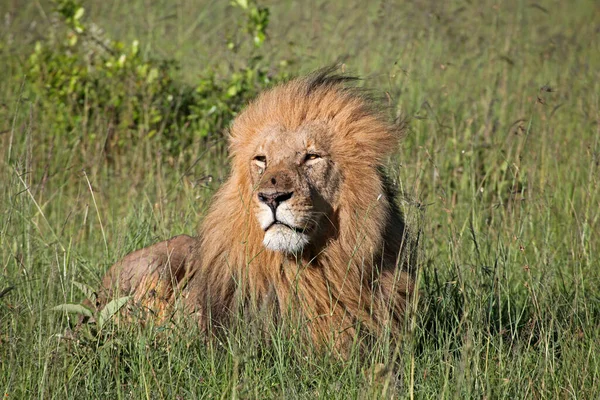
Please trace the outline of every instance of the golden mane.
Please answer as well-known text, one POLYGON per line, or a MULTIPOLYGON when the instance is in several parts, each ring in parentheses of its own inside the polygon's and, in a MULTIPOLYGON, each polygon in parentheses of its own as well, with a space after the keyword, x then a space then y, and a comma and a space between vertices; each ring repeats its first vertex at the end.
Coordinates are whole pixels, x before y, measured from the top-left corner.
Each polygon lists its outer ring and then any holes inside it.
POLYGON ((226 325, 233 312, 243 307, 243 312, 251 314, 267 307, 283 318, 292 314, 305 318, 310 335, 317 340, 334 340, 337 347, 353 339, 359 324, 374 334, 398 329, 407 305, 407 298, 413 290, 412 272, 407 268, 408 241, 401 216, 394 203, 393 195, 381 169, 387 157, 396 149, 401 131, 397 126, 387 123, 362 93, 346 84, 354 78, 332 74, 332 70, 324 70, 305 78, 295 79, 263 93, 237 117, 230 130, 231 175, 215 196, 201 227, 198 245, 188 258, 187 270, 189 275, 185 302, 198 311, 201 326, 226 325), (330 143, 343 175, 338 209, 334 210, 333 223, 335 230, 326 238, 298 257, 268 250, 262 244, 263 233, 251 209, 252 186, 247 162, 252 156, 249 143, 268 126, 277 124, 292 132, 307 122, 327 123, 329 134, 321 139, 330 143))

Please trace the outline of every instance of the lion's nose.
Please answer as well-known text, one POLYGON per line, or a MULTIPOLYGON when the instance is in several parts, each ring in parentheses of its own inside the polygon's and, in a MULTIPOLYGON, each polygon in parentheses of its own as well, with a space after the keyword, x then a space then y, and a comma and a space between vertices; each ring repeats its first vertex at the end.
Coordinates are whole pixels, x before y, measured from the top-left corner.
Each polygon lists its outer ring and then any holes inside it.
POLYGON ((262 192, 258 194, 258 199, 262 202, 268 205, 274 213, 278 206, 283 202, 291 198, 294 192, 280 192, 268 193, 262 192))

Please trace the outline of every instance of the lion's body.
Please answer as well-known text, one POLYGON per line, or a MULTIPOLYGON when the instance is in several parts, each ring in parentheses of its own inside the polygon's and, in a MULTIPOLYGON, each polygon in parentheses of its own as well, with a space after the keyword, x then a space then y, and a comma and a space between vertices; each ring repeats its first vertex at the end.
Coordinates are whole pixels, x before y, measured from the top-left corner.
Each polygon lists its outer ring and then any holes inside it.
MULTIPOLYGON (((344 346, 352 339, 359 325, 375 335, 386 329, 397 330, 407 306, 407 300, 413 289, 413 281, 407 257, 411 252, 401 216, 381 171, 385 158, 397 147, 398 129, 386 123, 357 92, 344 86, 345 78, 323 72, 303 79, 294 80, 264 93, 239 115, 231 128, 232 173, 216 195, 200 230, 199 236, 184 255, 185 285, 182 295, 183 303, 194 312, 203 328, 216 325, 226 325, 235 312, 254 313, 268 308, 282 320, 293 317, 302 317, 312 338, 319 341, 333 339, 337 346, 344 346), (265 205, 267 196, 280 196, 281 203, 265 205)), ((105 286, 119 282, 121 271, 105 281, 105 286)), ((144 285, 129 284, 132 293, 148 290, 144 285)), ((182 286, 182 275, 179 271, 170 285, 182 286)), ((125 272, 128 261, 112 267, 125 272)), ((177 291, 171 289, 167 301, 172 302, 177 291)))

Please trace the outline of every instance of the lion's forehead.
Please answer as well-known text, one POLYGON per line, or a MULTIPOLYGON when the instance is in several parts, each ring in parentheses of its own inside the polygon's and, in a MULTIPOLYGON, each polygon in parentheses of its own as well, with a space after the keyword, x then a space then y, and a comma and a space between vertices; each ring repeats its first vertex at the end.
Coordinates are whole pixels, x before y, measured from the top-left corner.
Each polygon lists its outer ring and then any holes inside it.
POLYGON ((271 125, 267 126, 260 130, 256 136, 255 143, 255 153, 265 155, 275 162, 298 157, 309 151, 330 153, 331 149, 330 133, 326 123, 319 121, 309 121, 297 127, 286 127, 281 124, 271 125))

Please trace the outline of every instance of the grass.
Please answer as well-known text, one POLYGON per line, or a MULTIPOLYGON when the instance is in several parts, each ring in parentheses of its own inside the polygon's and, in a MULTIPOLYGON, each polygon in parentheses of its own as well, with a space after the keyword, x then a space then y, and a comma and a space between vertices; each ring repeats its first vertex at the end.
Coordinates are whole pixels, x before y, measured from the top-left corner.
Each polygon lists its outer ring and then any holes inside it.
MULTIPOLYGON (((398 155, 389 161, 389 169, 403 195, 402 206, 410 213, 419 208, 424 244, 419 274, 421 306, 396 353, 382 346, 346 362, 312 353, 280 329, 267 344, 255 338, 250 326, 234 330, 220 342, 208 343, 185 320, 168 327, 111 324, 101 336, 64 337, 75 318, 49 310, 57 304, 82 302, 84 296, 73 282, 97 286, 106 267, 128 252, 179 233, 194 233, 212 195, 227 175, 227 161, 222 151, 199 140, 176 155, 161 151, 160 140, 132 140, 111 160, 76 126, 68 131, 29 89, 23 66, 36 41, 45 37, 54 18, 47 2, 4 2, 0 7, 4 19, 0 31, 0 271, 0 393, 9 398, 135 398, 258 397, 574 398, 591 399, 600 396, 600 63, 599 8, 595 1, 561 2, 386 2, 296 1, 266 2, 271 12, 270 37, 261 52, 271 61, 288 60, 295 75, 338 61, 365 78, 365 85, 383 94, 391 109, 409 117, 410 131, 398 155)), ((225 2, 104 2, 92 0, 85 3, 86 16, 120 41, 139 39, 147 56, 172 57, 181 62, 180 80, 194 83, 199 70, 208 66, 226 77, 233 65, 245 63, 244 53, 228 53, 221 38, 230 33, 238 18, 225 2)), ((99 135, 107 130, 102 117, 92 126, 99 135)))

